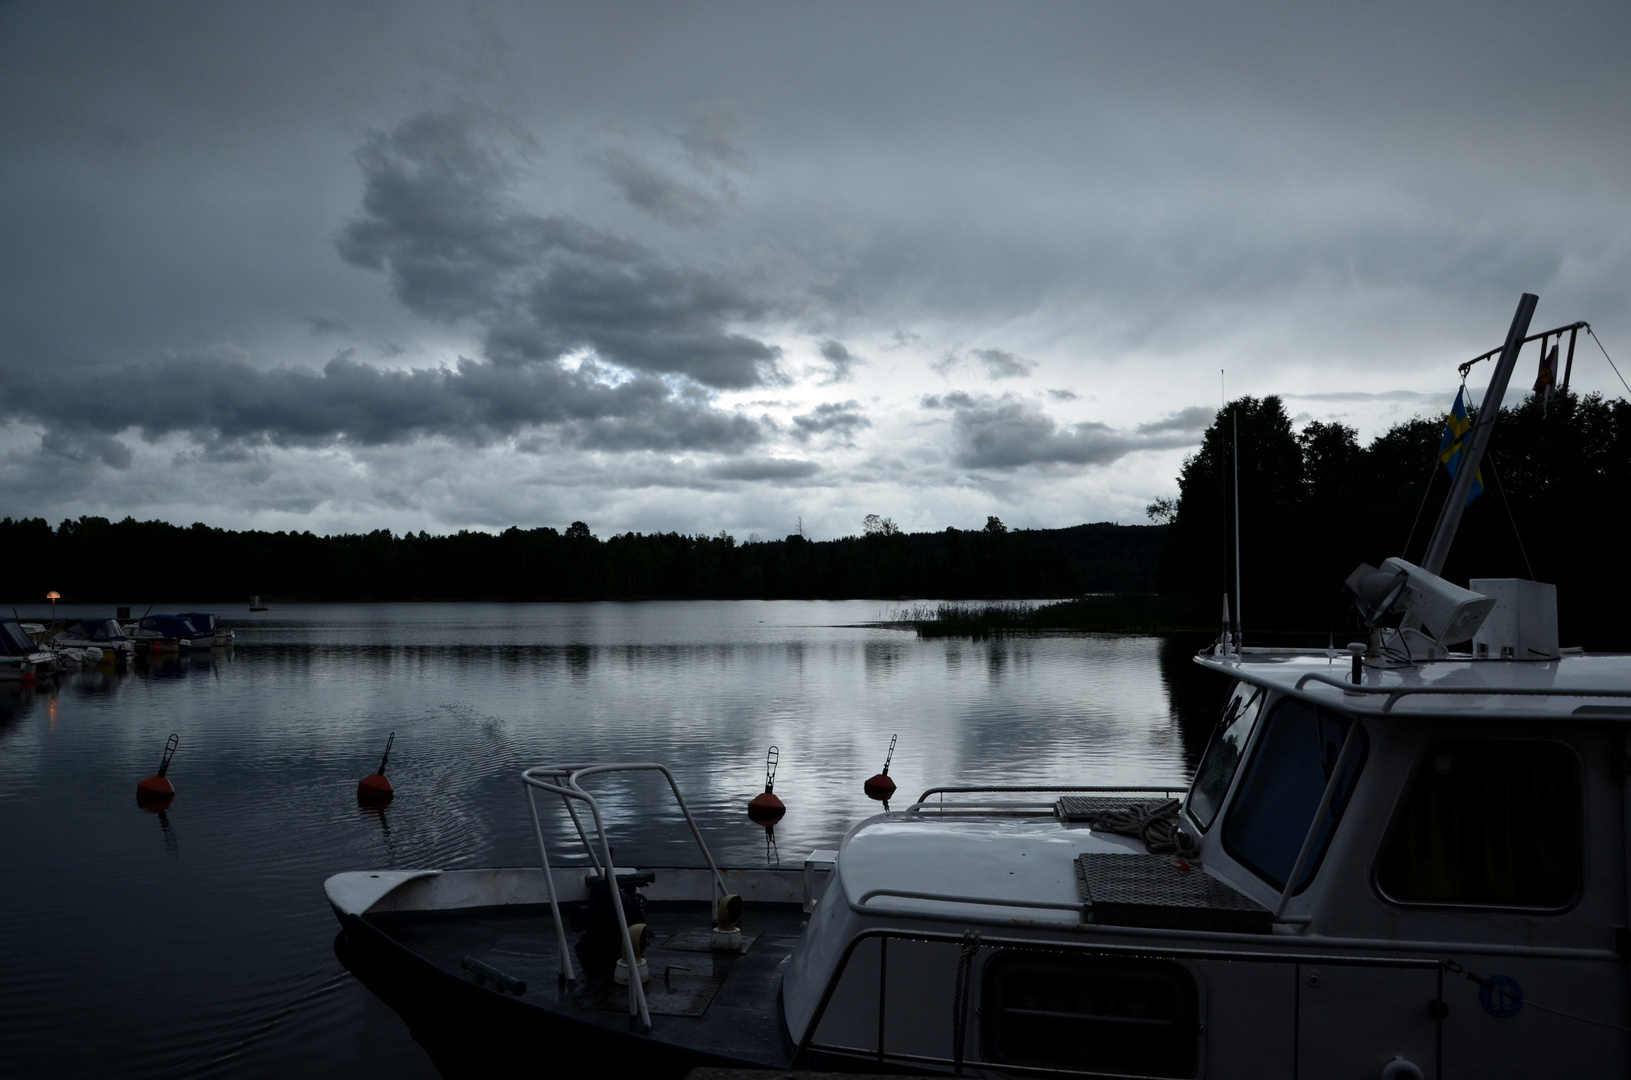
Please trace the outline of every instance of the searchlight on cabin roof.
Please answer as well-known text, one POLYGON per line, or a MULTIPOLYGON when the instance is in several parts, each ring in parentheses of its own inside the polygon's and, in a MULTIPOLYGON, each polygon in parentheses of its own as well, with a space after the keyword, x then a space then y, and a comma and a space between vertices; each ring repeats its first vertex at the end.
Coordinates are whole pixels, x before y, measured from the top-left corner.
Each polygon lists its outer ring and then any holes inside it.
POLYGON ((1473 639, 1496 604, 1496 599, 1461 587, 1400 558, 1386 559, 1380 569, 1362 563, 1344 582, 1368 627, 1375 629, 1390 614, 1403 614, 1425 628, 1437 642, 1447 645, 1473 639))

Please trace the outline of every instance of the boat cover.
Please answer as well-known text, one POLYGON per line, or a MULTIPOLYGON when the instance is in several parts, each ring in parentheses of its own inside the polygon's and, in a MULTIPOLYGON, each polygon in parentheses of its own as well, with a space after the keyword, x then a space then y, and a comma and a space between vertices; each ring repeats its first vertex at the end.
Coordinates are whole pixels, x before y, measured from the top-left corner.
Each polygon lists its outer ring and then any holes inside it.
POLYGON ((210 613, 192 612, 179 613, 177 617, 187 620, 201 633, 213 633, 216 628, 216 615, 210 613))
POLYGON ((80 633, 84 638, 93 641, 123 641, 128 637, 119 623, 113 619, 88 619, 81 621, 79 625, 80 633))
POLYGON ((190 620, 182 616, 170 615, 154 615, 142 618, 139 622, 139 628, 144 631, 155 632, 167 639, 188 639, 204 636, 190 620))
POLYGON ((16 619, 0 621, 0 655, 11 656, 27 656, 39 651, 39 647, 16 619))

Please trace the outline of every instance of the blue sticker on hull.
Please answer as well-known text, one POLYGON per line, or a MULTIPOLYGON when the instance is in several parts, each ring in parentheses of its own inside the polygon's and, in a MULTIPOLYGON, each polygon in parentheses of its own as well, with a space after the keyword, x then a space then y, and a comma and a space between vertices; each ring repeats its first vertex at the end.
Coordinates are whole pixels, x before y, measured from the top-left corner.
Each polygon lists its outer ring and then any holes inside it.
POLYGON ((1515 1015, 1521 1010, 1523 1002, 1523 989, 1512 977, 1501 975, 1494 975, 1489 977, 1479 990, 1479 1002, 1486 1013, 1498 1019, 1506 1019, 1515 1015))

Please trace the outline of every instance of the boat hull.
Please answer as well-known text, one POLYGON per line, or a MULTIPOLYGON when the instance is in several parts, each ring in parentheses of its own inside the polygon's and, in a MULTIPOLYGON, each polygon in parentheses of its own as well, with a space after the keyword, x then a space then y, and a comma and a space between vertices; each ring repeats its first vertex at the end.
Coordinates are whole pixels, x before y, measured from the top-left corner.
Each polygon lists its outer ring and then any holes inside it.
POLYGON ((424 1048, 445 1078, 490 1078, 520 1068, 530 1075, 589 1076, 614 1072, 653 1080, 680 1079, 698 1065, 763 1069, 762 1064, 669 1044, 628 1031, 620 1032, 537 1006, 458 977, 437 967, 354 914, 336 912, 342 928, 333 945, 339 961, 361 982, 405 1020, 414 1039, 424 1048))

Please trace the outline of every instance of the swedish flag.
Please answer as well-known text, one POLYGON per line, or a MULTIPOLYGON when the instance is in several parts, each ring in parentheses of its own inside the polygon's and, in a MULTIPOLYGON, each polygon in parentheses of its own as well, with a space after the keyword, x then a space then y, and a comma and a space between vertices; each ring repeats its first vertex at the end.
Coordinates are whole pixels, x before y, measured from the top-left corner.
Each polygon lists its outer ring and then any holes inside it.
MULTIPOLYGON (((1455 477, 1464 455, 1471 426, 1464 401, 1465 389, 1464 385, 1458 392, 1451 412, 1447 418, 1446 428, 1439 449, 1439 459, 1445 466, 1451 478, 1455 477)), ((1466 501, 1468 505, 1484 490, 1481 469, 1475 476, 1466 501)))

